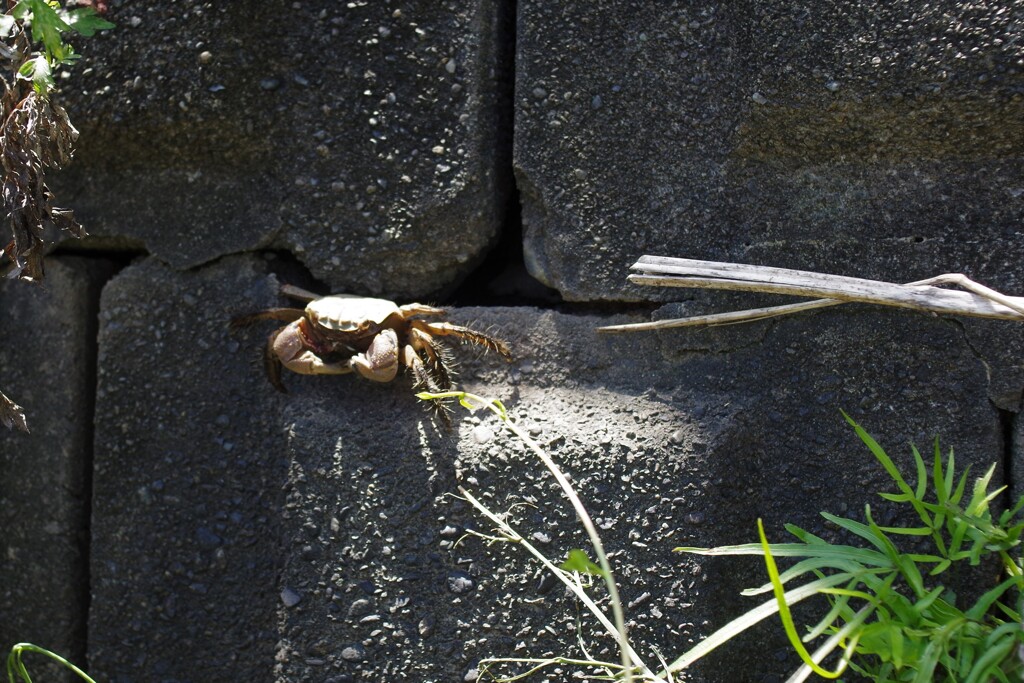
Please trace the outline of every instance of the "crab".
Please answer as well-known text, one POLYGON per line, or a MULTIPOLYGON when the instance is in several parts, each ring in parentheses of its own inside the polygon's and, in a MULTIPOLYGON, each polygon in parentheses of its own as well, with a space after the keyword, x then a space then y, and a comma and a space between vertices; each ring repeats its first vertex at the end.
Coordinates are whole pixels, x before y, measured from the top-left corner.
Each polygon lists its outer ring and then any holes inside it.
MULTIPOLYGON (((283 368, 299 374, 314 375, 338 375, 354 373, 374 382, 391 382, 397 375, 401 365, 412 374, 414 389, 437 393, 454 389, 449 351, 437 338, 449 337, 494 351, 507 360, 511 360, 511 353, 503 342, 479 331, 447 322, 423 320, 443 316, 445 310, 414 302, 400 306, 389 300, 343 294, 321 297, 286 284, 281 290, 285 295, 308 302, 305 308, 273 308, 233 318, 232 328, 246 327, 260 321, 273 320, 288 323, 270 333, 264 352, 264 367, 270 383, 279 391, 288 393, 281 378, 283 368)), ((434 401, 440 415, 445 418, 441 402, 434 401)))

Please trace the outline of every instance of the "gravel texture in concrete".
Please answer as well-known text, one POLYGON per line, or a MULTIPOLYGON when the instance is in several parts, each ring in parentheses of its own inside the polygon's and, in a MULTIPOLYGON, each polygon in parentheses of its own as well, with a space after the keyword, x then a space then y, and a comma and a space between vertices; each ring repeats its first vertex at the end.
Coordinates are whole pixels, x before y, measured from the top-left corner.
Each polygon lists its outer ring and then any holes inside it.
POLYGON ((570 3, 527 0, 518 4, 515 165, 522 198, 527 262, 533 274, 572 300, 660 299, 664 292, 627 286, 623 274, 639 255, 650 254, 788 267, 904 282, 965 269, 973 278, 1017 292, 1023 288, 1016 266, 1022 256, 1024 106, 1020 97, 1022 49, 1015 1, 968 5, 950 0, 907 3, 866 3, 848 0, 808 3, 719 2, 712 0, 684 3, 609 1, 582 11, 570 3))
POLYGON ((289 250, 335 290, 417 297, 449 287, 466 275, 495 241, 511 185, 507 151, 511 134, 503 115, 510 76, 499 38, 510 27, 499 2, 340 3, 323 0, 304 2, 211 3, 194 0, 165 4, 127 0, 112 3, 108 16, 119 28, 83 42, 88 68, 76 71, 62 99, 82 133, 76 163, 56 182, 59 198, 75 207, 97 245, 142 247, 177 268, 191 267, 231 253, 260 248, 289 250))
MULTIPOLYGON (((485 656, 576 655, 577 604, 514 544, 488 544, 466 532, 490 533, 492 525, 457 496, 464 486, 551 558, 587 543, 547 472, 492 418, 455 408, 455 430, 446 432, 412 394, 407 375, 385 385, 354 377, 285 376, 289 395, 275 394, 254 360, 268 329, 227 332, 231 315, 273 303, 276 281, 257 259, 231 259, 191 273, 177 273, 150 260, 122 272, 105 290, 101 317, 91 649, 95 673, 109 680, 472 680, 485 656)), ((910 467, 909 442, 928 450, 935 435, 957 450, 958 463, 981 468, 1004 455, 1000 415, 985 399, 989 378, 957 322, 918 315, 851 308, 745 327, 614 337, 597 336, 595 326, 627 317, 568 315, 528 308, 452 310, 450 319, 506 338, 515 357, 512 364, 465 347, 455 348, 463 387, 504 401, 515 419, 556 458, 580 492, 611 550, 637 647, 656 666, 650 647, 674 656, 754 603, 738 592, 765 580, 757 562, 679 556, 672 547, 752 542, 761 516, 773 540, 784 540, 784 521, 839 539, 818 511, 860 518, 866 502, 884 525, 901 519, 873 492, 890 489, 884 473, 841 418, 841 408, 878 436, 898 463, 910 467)), ((774 680, 796 665, 774 622, 712 658, 693 675, 701 681, 774 680)), ((593 654, 615 659, 609 643, 586 625, 582 633, 593 654)))

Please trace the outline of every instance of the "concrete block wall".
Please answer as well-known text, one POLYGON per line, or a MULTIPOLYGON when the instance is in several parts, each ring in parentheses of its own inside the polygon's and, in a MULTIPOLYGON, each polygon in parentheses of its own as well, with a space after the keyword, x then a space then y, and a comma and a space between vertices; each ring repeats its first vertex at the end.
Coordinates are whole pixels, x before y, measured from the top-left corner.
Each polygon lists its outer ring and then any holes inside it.
MULTIPOLYGON (((466 681, 483 657, 576 652, 576 605, 516 549, 461 537, 489 525, 455 495, 461 485, 513 520, 555 557, 586 544, 570 511, 536 463, 489 418, 457 411, 449 433, 413 398, 408 376, 382 386, 350 377, 284 377, 289 394, 274 393, 259 366, 259 350, 272 326, 231 333, 233 315, 280 304, 280 283, 408 300, 481 304, 452 308, 449 318, 506 339, 514 361, 457 348, 460 386, 503 401, 571 474, 612 551, 638 651, 677 654, 751 605, 738 591, 764 581, 757 563, 680 557, 671 547, 750 542, 759 516, 778 540, 786 521, 830 535, 818 512, 857 516, 886 480, 838 413, 849 412, 907 466, 910 442, 927 449, 936 434, 976 471, 996 460, 1000 480, 1014 488, 1019 454, 1024 338, 1017 326, 849 306, 744 326, 606 337, 593 331, 602 324, 741 307, 757 301, 734 295, 643 289, 625 284, 626 268, 643 253, 776 265, 901 281, 956 271, 1018 294, 1024 204, 1021 139, 1021 3, 759 3, 565 2, 250 3, 113 1, 108 15, 120 28, 83 45, 84 59, 62 95, 83 135, 75 164, 54 183, 60 200, 76 208, 92 237, 60 248, 43 289, 10 282, 0 290, 0 385, 28 409, 33 435, 0 433, 0 648, 27 639, 70 653, 102 681, 466 681), (502 306, 488 301, 489 283, 503 278, 502 306), (539 298, 526 272, 555 292, 539 298)), ((690 673, 693 681, 779 681, 795 664, 777 624, 766 624, 690 673)), ((609 657, 606 638, 589 644, 609 657)))

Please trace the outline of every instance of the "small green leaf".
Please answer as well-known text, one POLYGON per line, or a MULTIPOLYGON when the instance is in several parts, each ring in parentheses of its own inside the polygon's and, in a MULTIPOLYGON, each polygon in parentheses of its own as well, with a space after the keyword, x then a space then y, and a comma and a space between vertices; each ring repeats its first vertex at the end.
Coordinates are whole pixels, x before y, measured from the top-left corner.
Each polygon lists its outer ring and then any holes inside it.
POLYGON ((787 523, 783 526, 789 533, 796 537, 801 541, 808 544, 828 544, 825 540, 801 528, 794 524, 787 523))
POLYGON ((567 571, 604 577, 605 574, 601 567, 591 561, 586 552, 580 549, 571 549, 568 554, 567 560, 560 565, 559 568, 567 571))
POLYGON ((24 62, 19 69, 18 74, 19 78, 26 80, 31 81, 36 92, 44 96, 55 84, 52 74, 50 65, 44 55, 38 55, 24 62))
POLYGON ((892 661, 897 670, 902 669, 904 662, 904 636, 901 628, 895 625, 891 625, 888 636, 890 642, 892 661))
POLYGON ((856 433, 869 449, 901 490, 913 496, 913 490, 907 483, 893 462, 878 443, 858 424, 844 412, 843 416, 854 429, 856 433))
POLYGON ((879 493, 878 495, 884 499, 894 502, 901 503, 909 502, 915 500, 915 496, 905 493, 901 494, 885 493, 879 493))
POLYGON ((20 0, 13 13, 15 17, 22 19, 31 25, 32 38, 35 42, 43 44, 47 58, 52 61, 62 61, 67 53, 61 34, 70 30, 70 26, 61 19, 54 8, 49 5, 45 0, 20 0))
POLYGON ((1024 496, 1021 496, 1018 500, 1014 507, 1005 511, 1000 518, 1000 525, 1007 525, 1024 507, 1024 496))
POLYGON ((991 680, 1000 663, 1004 661, 1017 644, 1013 636, 1003 639, 991 645, 979 654, 964 683, 980 683, 991 680))
POLYGON ((941 596, 945 592, 945 588, 940 585, 933 589, 925 596, 916 602, 913 607, 915 612, 919 615, 923 615, 941 596))
POLYGON ((1024 577, 1016 576, 1008 579, 983 594, 971 608, 965 613, 969 619, 981 621, 995 601, 1002 597, 1005 592, 1012 588, 1016 588, 1018 592, 1024 587, 1024 577))
MULTIPOLYGON (((949 502, 954 505, 959 504, 963 496, 970 471, 970 464, 963 473, 957 485, 957 488, 949 498, 949 502)), ((951 450, 950 455, 950 467, 948 472, 952 474, 952 460, 953 456, 951 450)))
POLYGON ((99 16, 92 7, 84 7, 73 10, 67 11, 61 13, 62 18, 67 25, 74 31, 84 36, 89 37, 93 36, 97 30, 103 30, 112 29, 116 27, 113 23, 107 21, 99 16))

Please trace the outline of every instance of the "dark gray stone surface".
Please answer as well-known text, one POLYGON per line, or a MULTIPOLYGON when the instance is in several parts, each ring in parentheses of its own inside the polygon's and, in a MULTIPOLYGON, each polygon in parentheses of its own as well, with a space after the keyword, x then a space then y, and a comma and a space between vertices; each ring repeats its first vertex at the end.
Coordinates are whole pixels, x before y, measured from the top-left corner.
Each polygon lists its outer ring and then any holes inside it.
MULTIPOLYGON (((464 485, 556 558, 586 542, 547 474, 489 418, 456 412, 456 431, 444 432, 412 395, 406 376, 384 386, 348 377, 285 377, 289 395, 275 395, 252 360, 266 330, 229 336, 225 322, 234 313, 272 304, 274 283, 256 259, 230 259, 192 273, 177 273, 150 260, 123 272, 105 289, 101 319, 90 644, 94 672, 110 681, 463 680, 485 656, 576 654, 576 605, 515 547, 460 538, 468 528, 486 532, 490 525, 453 494, 464 485)), ((902 466, 910 464, 908 441, 927 449, 936 433, 975 469, 1002 458, 1005 447, 999 413, 983 399, 990 379, 956 321, 849 307, 789 320, 707 331, 599 338, 593 327, 616 319, 519 309, 454 310, 451 320, 489 331, 508 340, 515 362, 458 348, 462 383, 479 393, 499 397, 572 476, 613 552, 638 651, 676 654, 752 604, 738 590, 764 581, 756 563, 679 557, 672 547, 749 542, 762 515, 773 540, 783 539, 783 521, 835 536, 817 515, 821 509, 857 518, 868 502, 881 522, 891 523, 894 515, 872 492, 889 489, 884 474, 838 414, 843 408, 879 439, 902 466)), ((693 681, 771 681, 795 665, 773 623, 701 666, 693 681)), ((608 657, 608 641, 586 633, 595 654, 608 657)))
POLYGON ((798 268, 906 282, 946 272, 962 272, 995 287, 1019 293, 1024 211, 1024 113, 1020 0, 968 5, 950 0, 907 3, 868 3, 840 0, 811 3, 702 0, 688 3, 611 1, 581 12, 573 4, 528 0, 518 4, 515 166, 523 201, 526 255, 532 273, 573 300, 677 298, 677 294, 625 285, 626 268, 644 253, 798 268))
MULTIPOLYGON (((41 285, 13 282, 0 283, 0 382, 7 393, 25 409, 31 434, 0 429, 0 616, 0 656, 5 657, 14 643, 26 641, 57 652, 81 664, 85 654, 85 622, 88 599, 87 573, 89 500, 88 473, 91 455, 95 322, 100 287, 109 267, 101 261, 64 257, 47 259, 45 283, 41 285)), ((25 659, 33 676, 41 680, 58 680, 55 667, 48 666, 42 657, 27 655, 25 659)))
MULTIPOLYGON (((452 287, 497 239, 511 174, 507 91, 513 55, 507 3, 199 2, 111 1, 116 31, 83 43, 86 57, 63 94, 83 135, 76 164, 55 183, 59 204, 76 208, 96 247, 145 248, 152 256, 123 270, 102 291, 97 355, 91 326, 104 267, 65 257, 52 262, 47 290, 7 284, 0 293, 0 385, 28 409, 33 435, 0 434, 0 647, 25 638, 82 657, 85 586, 92 590, 87 627, 89 672, 110 683, 236 681, 465 681, 488 656, 578 655, 575 603, 513 544, 489 545, 465 532, 491 528, 456 492, 467 488, 556 560, 587 541, 547 473, 493 418, 454 407, 455 430, 445 431, 413 395, 407 376, 382 386, 357 377, 285 377, 287 396, 272 390, 258 358, 271 324, 232 334, 229 318, 282 302, 276 290, 292 260, 237 253, 257 249, 288 251, 333 289, 417 299, 452 287), (89 453, 94 461, 88 569, 83 557, 89 453)), ((636 649, 655 667, 654 646, 670 659, 755 603, 739 591, 765 581, 759 562, 677 556, 672 547, 752 542, 761 516, 773 541, 785 540, 784 522, 841 539, 819 511, 860 518, 867 502, 883 525, 899 521, 875 492, 891 488, 883 472, 839 415, 848 411, 909 470, 911 442, 927 453, 936 435, 977 473, 996 460, 1000 482, 1021 481, 1024 338, 1019 326, 851 306, 737 327, 608 336, 593 331, 602 324, 740 308, 757 303, 742 295, 629 288, 626 267, 643 253, 760 263, 900 281, 957 270, 1019 295, 1024 197, 1021 1, 967 6, 947 0, 908 4, 713 2, 572 4, 521 0, 516 27, 515 155, 529 269, 571 300, 685 300, 633 316, 582 314, 579 309, 462 308, 450 318, 507 339, 515 361, 456 348, 462 384, 499 399, 571 475, 612 551, 636 649)), ((687 681, 780 681, 797 663, 773 620, 701 663, 687 681)), ((583 636, 593 655, 616 659, 585 618, 583 636)), ((977 590, 994 580, 985 567, 961 581, 977 590)))
POLYGON ((75 73, 63 98, 82 133, 75 164, 55 183, 62 203, 74 206, 98 245, 141 246, 177 268, 190 267, 235 252, 263 248, 288 249, 335 290, 420 296, 448 287, 467 274, 496 239, 510 186, 507 146, 511 133, 499 106, 510 77, 507 57, 499 61, 499 34, 508 29, 498 1, 437 3, 426 0, 403 4, 273 1, 253 3, 212 3, 195 0, 167 4, 126 0, 112 3, 109 17, 119 28, 83 43, 87 67, 75 73))
POLYGON ((151 681, 269 680, 273 664, 278 586, 281 483, 287 464, 274 396, 256 366, 256 339, 251 346, 228 334, 229 317, 268 304, 276 295, 272 283, 258 272, 260 260, 229 257, 200 272, 175 274, 151 259, 123 271, 104 290, 101 301, 91 565, 92 601, 89 616, 89 652, 91 673, 99 680, 121 683, 151 681))

